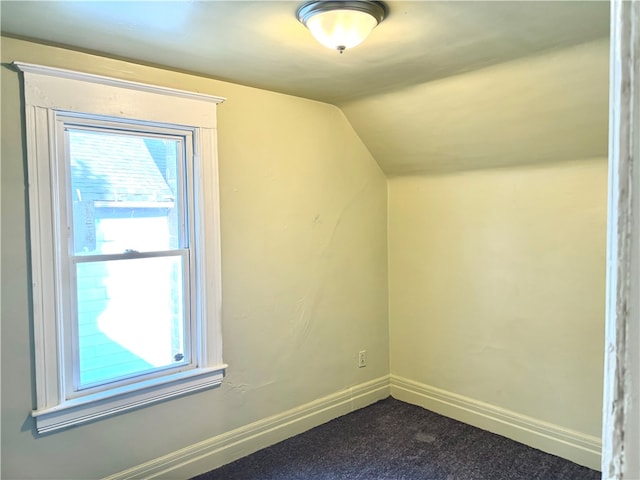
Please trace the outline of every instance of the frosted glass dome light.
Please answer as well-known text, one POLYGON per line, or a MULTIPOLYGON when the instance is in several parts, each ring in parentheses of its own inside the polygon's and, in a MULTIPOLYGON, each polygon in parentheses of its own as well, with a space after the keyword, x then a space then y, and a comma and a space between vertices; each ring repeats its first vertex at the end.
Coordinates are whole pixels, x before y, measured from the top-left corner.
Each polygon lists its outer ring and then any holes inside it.
POLYGON ((300 6, 297 12, 297 17, 310 31, 317 41, 328 48, 335 49, 342 53, 345 49, 354 47, 364 41, 374 28, 385 18, 386 8, 382 2, 370 1, 310 1, 300 6))

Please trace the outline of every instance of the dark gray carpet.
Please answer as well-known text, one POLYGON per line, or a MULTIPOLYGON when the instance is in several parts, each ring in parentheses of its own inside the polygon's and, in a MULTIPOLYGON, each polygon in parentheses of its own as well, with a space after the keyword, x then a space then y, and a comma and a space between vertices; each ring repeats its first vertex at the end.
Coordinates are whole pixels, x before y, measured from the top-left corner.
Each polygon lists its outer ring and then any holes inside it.
POLYGON ((482 480, 600 480, 600 473, 502 437, 442 416, 421 408, 390 398, 351 413, 215 470, 196 477, 197 480, 335 480, 339 479, 376 480, 482 480))

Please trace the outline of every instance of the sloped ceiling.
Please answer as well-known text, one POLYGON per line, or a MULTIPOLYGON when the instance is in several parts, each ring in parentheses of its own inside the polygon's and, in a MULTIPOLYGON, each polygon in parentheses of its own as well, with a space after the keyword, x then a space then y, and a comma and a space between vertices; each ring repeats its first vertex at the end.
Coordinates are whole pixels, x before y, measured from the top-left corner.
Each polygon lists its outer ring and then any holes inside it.
POLYGON ((361 99, 343 104, 342 108, 352 124, 385 172, 391 176, 425 172, 444 172, 526 164, 546 163, 606 156, 608 137, 608 39, 603 39, 508 62, 467 73, 361 99))
POLYGON ((339 55, 317 44, 295 17, 297 2, 257 1, 102 2, 36 1, 2 1, 0 9, 2 34, 150 64, 336 104, 341 107, 384 171, 390 175, 438 172, 574 159, 606 155, 607 127, 609 2, 474 1, 466 2, 388 2, 389 16, 363 45, 339 55))

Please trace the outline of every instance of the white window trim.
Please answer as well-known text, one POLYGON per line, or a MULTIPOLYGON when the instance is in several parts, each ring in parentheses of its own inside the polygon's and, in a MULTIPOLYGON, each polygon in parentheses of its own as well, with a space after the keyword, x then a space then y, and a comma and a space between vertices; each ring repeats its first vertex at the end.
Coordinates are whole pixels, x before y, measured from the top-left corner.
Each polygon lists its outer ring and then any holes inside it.
POLYGON ((216 107, 224 98, 20 62, 14 64, 23 73, 26 126, 34 335, 36 395, 36 407, 32 413, 39 433, 50 432, 220 384, 226 367, 222 360, 220 238, 216 135, 216 107), (196 247, 201 254, 195 269, 200 289, 196 306, 197 324, 197 368, 69 400, 63 398, 64 384, 62 358, 63 340, 59 326, 61 311, 56 300, 57 290, 60 286, 56 273, 55 228, 59 224, 51 190, 52 156, 56 154, 54 129, 56 111, 82 113, 132 120, 196 127, 194 186, 198 206, 196 210, 196 247))

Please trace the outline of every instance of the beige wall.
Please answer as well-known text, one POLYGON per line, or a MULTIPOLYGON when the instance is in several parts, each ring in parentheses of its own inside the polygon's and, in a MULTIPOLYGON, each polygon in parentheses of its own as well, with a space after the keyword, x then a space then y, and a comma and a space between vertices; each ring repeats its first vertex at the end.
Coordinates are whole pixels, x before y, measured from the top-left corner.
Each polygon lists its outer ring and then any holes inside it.
POLYGON ((382 173, 339 109, 329 105, 203 78, 2 38, 2 438, 2 478, 95 478, 111 474, 241 426, 388 373, 386 182, 382 173), (35 436, 30 411, 34 405, 27 249, 25 167, 18 74, 5 65, 14 60, 48 65, 223 96, 228 100, 218 109, 221 206, 224 360, 230 365, 222 387, 180 398, 46 436, 35 436), (368 352, 368 367, 357 369, 356 353, 365 347, 368 352))
MULTIPOLYGON (((391 178, 388 182, 339 109, 329 105, 189 75, 2 38, 2 63, 16 60, 73 69, 228 97, 218 109, 222 239, 224 359, 230 365, 222 388, 188 396, 47 436, 35 436, 29 413, 34 403, 30 330, 24 164, 18 74, 2 66, 2 478, 99 478, 338 391, 390 373, 589 435, 600 436, 603 356, 606 200, 606 160, 600 158, 541 165, 426 176, 391 178), (368 368, 356 369, 356 353, 367 348, 368 368)), ((472 137, 481 140, 489 129, 495 141, 477 143, 480 157, 499 150, 503 159, 524 148, 519 139, 504 144, 500 128, 492 128, 487 103, 459 102, 454 94, 450 100, 466 105, 465 116, 483 128, 472 137)), ((474 89, 480 76, 494 86, 510 68, 529 79, 530 68, 548 63, 562 71, 564 52, 466 75, 469 82, 459 90, 474 89)), ((580 75, 580 93, 567 97, 550 88, 548 97, 556 99, 535 111, 541 119, 553 103, 570 97, 569 109, 587 94, 599 113, 607 98, 598 66, 594 85, 580 75)), ((603 65, 607 50, 601 41, 566 51, 569 65, 603 65)), ((601 146, 601 131, 587 133, 565 119, 562 130, 601 146)), ((520 132, 529 131, 527 107, 505 121, 520 132)), ((539 92, 530 91, 527 97, 537 103, 539 92)), ((560 81, 560 91, 571 91, 566 81, 560 81)), ((527 147, 523 155, 530 157, 536 153, 527 147)), ((345 108, 357 124, 353 108, 345 108)), ((473 155, 459 158, 473 163, 473 155)), ((428 88, 445 88, 438 82, 428 88)))
POLYGON ((607 164, 605 158, 548 165, 420 177, 399 177, 389 181, 389 256, 391 373, 399 376, 593 436, 600 437, 603 367, 607 164))

